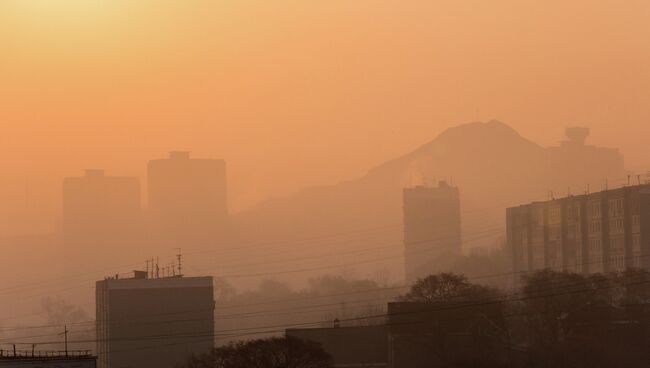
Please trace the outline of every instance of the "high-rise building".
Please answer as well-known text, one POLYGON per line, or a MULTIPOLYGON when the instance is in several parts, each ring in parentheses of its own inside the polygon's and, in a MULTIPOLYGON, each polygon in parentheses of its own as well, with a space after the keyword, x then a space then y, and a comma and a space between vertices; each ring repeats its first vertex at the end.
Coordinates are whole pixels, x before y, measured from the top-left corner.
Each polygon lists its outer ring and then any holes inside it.
POLYGON ((226 172, 226 161, 215 159, 191 159, 189 152, 170 152, 169 158, 150 161, 148 165, 148 205, 152 228, 153 237, 159 245, 174 247, 210 247, 225 232, 228 218, 226 172))
POLYGON ((405 262, 405 271, 406 279, 411 281, 443 269, 445 260, 461 253, 461 223, 459 189, 441 181, 437 188, 421 186, 410 188, 405 188, 403 192, 403 207, 405 262))
POLYGON ((79 255, 92 255, 98 258, 117 254, 121 249, 127 249, 140 241, 141 229, 141 197, 139 180, 135 177, 126 177, 106 176, 103 170, 86 170, 84 176, 65 178, 63 182, 63 233, 65 245, 69 252, 79 255))
POLYGON ((650 184, 640 184, 588 194, 572 196, 508 208, 506 213, 508 246, 513 258, 515 272, 519 273, 546 269, 584 273, 597 273, 622 271, 628 268, 650 268, 650 184))
POLYGON ((134 278, 122 279, 115 277, 96 282, 96 320, 98 367, 103 368, 146 367, 173 368, 182 363, 193 354, 198 355, 209 352, 214 346, 214 314, 213 281, 212 277, 186 277, 178 276, 158 278, 152 277, 145 271, 136 271, 134 278))

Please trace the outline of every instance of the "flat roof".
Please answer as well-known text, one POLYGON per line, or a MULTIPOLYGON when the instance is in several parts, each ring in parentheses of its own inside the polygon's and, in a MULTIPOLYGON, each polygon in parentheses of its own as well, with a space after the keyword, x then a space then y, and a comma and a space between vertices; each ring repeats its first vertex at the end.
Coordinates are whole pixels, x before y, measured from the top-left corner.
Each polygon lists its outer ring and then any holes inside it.
POLYGON ((97 283, 105 283, 106 287, 112 290, 139 289, 175 288, 206 287, 212 288, 213 284, 213 276, 204 276, 202 277, 177 277, 151 278, 145 279, 141 278, 107 279, 98 281, 97 283))

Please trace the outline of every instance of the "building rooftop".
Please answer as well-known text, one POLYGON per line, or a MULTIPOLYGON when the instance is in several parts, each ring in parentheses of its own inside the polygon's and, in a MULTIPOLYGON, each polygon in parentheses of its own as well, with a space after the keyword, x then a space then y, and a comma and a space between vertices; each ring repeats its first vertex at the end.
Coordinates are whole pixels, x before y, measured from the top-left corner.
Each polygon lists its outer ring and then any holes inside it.
POLYGON ((553 197, 543 201, 538 200, 514 206, 508 208, 512 208, 525 207, 531 205, 537 205, 555 201, 558 201, 570 199, 578 199, 584 197, 590 196, 599 195, 603 193, 614 192, 619 191, 625 188, 637 188, 650 190, 650 182, 646 182, 646 183, 630 185, 624 185, 619 187, 606 189, 605 190, 587 193, 577 194, 570 194, 560 197, 553 197))
POLYGON ((96 357, 92 355, 90 350, 81 350, 59 351, 43 351, 21 350, 4 350, 0 349, 0 360, 39 360, 43 359, 54 360, 52 359, 61 360, 95 359, 96 357))

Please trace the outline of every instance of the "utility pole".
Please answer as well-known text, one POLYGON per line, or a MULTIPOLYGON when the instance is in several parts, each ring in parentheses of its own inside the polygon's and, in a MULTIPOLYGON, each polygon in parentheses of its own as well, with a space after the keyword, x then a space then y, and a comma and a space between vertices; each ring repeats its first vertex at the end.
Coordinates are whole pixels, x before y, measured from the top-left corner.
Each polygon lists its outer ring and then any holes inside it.
POLYGON ((66 324, 64 327, 64 331, 65 349, 65 355, 67 358, 68 354, 68 329, 66 324))
POLYGON ((69 329, 68 331, 67 325, 64 325, 64 332, 58 335, 64 335, 64 345, 65 355, 67 358, 68 354, 68 335, 69 329))
POLYGON ((181 264, 182 257, 181 248, 177 248, 178 254, 177 252, 178 268, 178 272, 179 276, 182 276, 182 262, 181 264))

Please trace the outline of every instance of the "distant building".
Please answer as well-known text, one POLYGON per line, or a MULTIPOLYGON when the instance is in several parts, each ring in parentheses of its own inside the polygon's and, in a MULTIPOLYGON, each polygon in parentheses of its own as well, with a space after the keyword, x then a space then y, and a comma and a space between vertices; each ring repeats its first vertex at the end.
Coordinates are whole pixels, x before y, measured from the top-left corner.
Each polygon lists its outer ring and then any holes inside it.
POLYGON ((290 329, 286 330, 286 336, 300 339, 317 343, 332 357, 332 368, 354 367, 373 368, 383 368, 388 367, 388 328, 384 325, 366 326, 345 327, 298 329, 290 329))
POLYGON ((4 351, 0 350, 0 367, 5 368, 95 368, 97 358, 88 352, 70 352, 66 354, 63 352, 22 352, 13 353, 12 351, 4 351))
POLYGON ((209 246, 222 236, 227 224, 228 216, 226 174, 226 166, 225 161, 216 159, 198 159, 190 158, 189 152, 170 152, 169 158, 150 161, 148 165, 148 206, 151 219, 153 236, 159 244, 167 246, 209 246))
POLYGON ((173 368, 187 359, 192 354, 198 355, 209 352, 214 346, 214 314, 213 281, 212 277, 185 277, 179 276, 160 278, 149 278, 147 272, 137 271, 134 278, 125 279, 111 278, 96 282, 96 319, 98 364, 100 368, 152 367, 161 368, 173 368))
POLYGON ((581 189, 590 184, 594 185, 602 183, 605 178, 621 178, 625 177, 624 158, 618 149, 601 147, 585 144, 590 132, 589 128, 583 127, 569 127, 565 132, 567 139, 561 142, 559 146, 547 148, 547 154, 549 159, 551 176, 549 183, 556 188, 561 184, 560 188, 564 189, 568 186, 575 189, 581 189))
POLYGON ((72 253, 101 257, 113 255, 136 244, 141 233, 141 201, 140 184, 138 178, 132 177, 126 177, 106 176, 103 170, 86 170, 84 176, 65 178, 63 182, 63 234, 66 247, 72 253))
POLYGON ((547 268, 559 271, 563 270, 581 273, 589 273, 623 271, 627 268, 650 268, 650 184, 640 184, 589 194, 573 196, 541 202, 537 202, 507 209, 507 241, 509 249, 512 253, 515 272, 535 271, 547 268))
POLYGON ((448 257, 461 254, 461 223, 459 189, 451 186, 442 180, 437 188, 421 186, 410 188, 405 188, 403 192, 403 212, 405 259, 405 269, 406 279, 411 281, 442 269, 441 262, 448 257))

